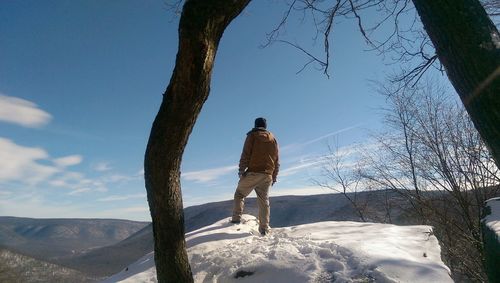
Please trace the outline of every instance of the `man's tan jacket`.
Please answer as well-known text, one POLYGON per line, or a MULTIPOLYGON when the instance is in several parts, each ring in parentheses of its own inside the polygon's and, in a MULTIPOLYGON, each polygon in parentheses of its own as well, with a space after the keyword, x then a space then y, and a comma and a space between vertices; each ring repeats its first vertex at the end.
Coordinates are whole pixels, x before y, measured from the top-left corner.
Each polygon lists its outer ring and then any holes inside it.
POLYGON ((263 173, 272 175, 274 181, 276 181, 279 169, 279 151, 278 144, 272 133, 263 128, 253 128, 247 135, 241 156, 239 166, 240 173, 247 172, 263 173))

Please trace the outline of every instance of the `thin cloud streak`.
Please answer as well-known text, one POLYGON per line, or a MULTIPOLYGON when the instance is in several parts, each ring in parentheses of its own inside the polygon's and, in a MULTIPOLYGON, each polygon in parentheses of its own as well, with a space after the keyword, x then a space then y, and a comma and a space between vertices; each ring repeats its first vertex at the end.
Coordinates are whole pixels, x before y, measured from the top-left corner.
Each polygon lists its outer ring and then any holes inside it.
POLYGON ((137 172, 136 175, 136 176, 143 177, 144 177, 144 172, 145 174, 144 168, 143 168, 137 172))
POLYGON ((2 198, 6 198, 14 194, 10 191, 4 191, 0 190, 0 199, 2 198))
POLYGON ((55 159, 53 161, 57 167, 67 167, 76 165, 80 164, 83 160, 83 157, 80 155, 72 155, 64 157, 55 159))
POLYGON ((323 187, 317 186, 304 186, 302 187, 291 187, 277 188, 273 189, 271 197, 276 196, 297 195, 299 196, 304 195, 313 195, 324 194, 335 193, 334 191, 323 187))
POLYGON ((182 173, 181 177, 186 180, 189 181, 193 181, 199 183, 207 183, 217 179, 222 176, 228 174, 232 172, 237 172, 238 168, 238 166, 234 165, 232 166, 219 167, 217 168, 209 169, 197 171, 193 171, 184 173, 182 173))
POLYGON ((97 201, 102 202, 110 202, 127 200, 132 199, 141 199, 146 198, 146 194, 145 193, 142 193, 138 194, 120 195, 111 195, 103 198, 97 199, 97 201))
POLYGON ((81 188, 74 190, 67 194, 70 195, 79 195, 83 193, 89 192, 93 189, 87 188, 81 188))
POLYGON ((300 162, 299 164, 295 165, 292 166, 280 171, 280 172, 279 176, 284 177, 292 175, 303 171, 309 168, 316 168, 321 166, 325 161, 325 157, 319 157, 306 162, 300 162))
POLYGON ((363 123, 359 123, 352 126, 348 127, 332 132, 316 138, 300 143, 295 143, 282 147, 281 150, 286 152, 287 151, 292 151, 299 148, 315 143, 330 137, 333 136, 346 132, 359 127, 363 123))
POLYGON ((301 145, 305 146, 303 145, 308 145, 322 140, 339 134, 353 129, 357 128, 362 124, 356 124, 356 125, 345 128, 328 134, 322 136, 312 140, 306 142, 301 145))
MULTIPOLYGON (((299 173, 304 172, 304 170, 312 170, 323 169, 333 160, 338 157, 342 159, 343 163, 343 169, 351 169, 357 165, 356 160, 359 156, 359 152, 356 146, 349 145, 347 146, 341 147, 336 150, 325 155, 308 157, 309 158, 301 158, 296 162, 292 162, 290 166, 285 169, 281 170, 279 176, 285 177, 299 173)), ((368 148, 369 144, 364 147, 368 148)))
POLYGON ((94 166, 93 167, 94 170, 99 172, 103 172, 111 170, 112 168, 108 162, 102 162, 98 163, 94 166))

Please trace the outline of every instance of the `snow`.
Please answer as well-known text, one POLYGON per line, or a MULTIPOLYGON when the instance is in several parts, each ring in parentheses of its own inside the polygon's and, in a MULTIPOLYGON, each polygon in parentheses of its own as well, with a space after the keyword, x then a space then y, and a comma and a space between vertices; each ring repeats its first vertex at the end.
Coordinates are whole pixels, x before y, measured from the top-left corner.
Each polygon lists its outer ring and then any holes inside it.
POLYGON ((483 220, 488 227, 497 234, 497 239, 499 239, 500 241, 500 197, 496 197, 498 198, 493 198, 489 200, 486 202, 486 206, 490 208, 491 210, 491 214, 487 215, 483 220))
MULTIPOLYGON (((328 221, 273 229, 269 235, 262 237, 257 232, 258 224, 254 216, 244 215, 242 224, 236 225, 229 223, 229 217, 211 225, 186 234, 188 253, 195 282, 301 282, 452 282, 449 269, 441 262, 439 245, 429 226, 399 226, 388 224, 328 221)), ((150 253, 119 273, 107 279, 103 283, 118 282, 156 282, 154 262, 154 254, 150 253)))
POLYGON ((500 49, 500 37, 498 32, 492 32, 491 35, 491 37, 496 49, 500 49))

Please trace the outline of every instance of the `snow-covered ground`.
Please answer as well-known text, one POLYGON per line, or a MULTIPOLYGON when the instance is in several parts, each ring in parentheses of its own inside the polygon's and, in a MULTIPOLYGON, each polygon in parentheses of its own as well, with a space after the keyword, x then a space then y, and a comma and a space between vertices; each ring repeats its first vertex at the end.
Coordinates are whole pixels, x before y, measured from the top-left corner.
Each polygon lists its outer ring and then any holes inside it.
POLYGON ((497 234, 497 239, 499 239, 500 241, 500 197, 496 197, 498 198, 493 198, 487 201, 486 206, 490 208, 491 214, 487 215, 483 220, 488 227, 497 234))
MULTIPOLYGON (((192 232, 186 235, 189 257, 195 282, 270 282, 274 283, 285 282, 391 282, 453 282, 449 275, 449 270, 440 259, 440 247, 429 226, 400 226, 385 224, 329 221, 275 229, 268 236, 262 237, 257 232, 257 220, 253 216, 243 215, 244 223, 237 225, 230 224, 228 218, 192 232)), ((103 282, 156 282, 156 273, 154 265, 154 254, 150 253, 131 265, 126 269, 103 282)))

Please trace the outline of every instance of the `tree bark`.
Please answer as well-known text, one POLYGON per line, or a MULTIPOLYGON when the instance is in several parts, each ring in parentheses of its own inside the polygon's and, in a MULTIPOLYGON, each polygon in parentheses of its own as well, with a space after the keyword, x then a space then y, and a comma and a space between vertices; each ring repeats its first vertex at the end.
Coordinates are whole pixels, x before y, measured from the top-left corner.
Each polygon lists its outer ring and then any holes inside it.
POLYGON ((498 167, 500 168, 500 35, 497 29, 478 0, 412 0, 415 6, 423 24, 436 50, 440 61, 445 68, 450 81, 459 95, 477 130, 488 147, 498 167))
POLYGON ((214 61, 219 42, 225 29, 234 18, 246 7, 250 0, 236 0, 232 1, 218 0, 187 0, 184 6, 179 25, 179 44, 175 67, 169 84, 166 90, 158 113, 153 123, 145 155, 144 169, 145 173, 145 185, 152 219, 155 244, 155 259, 158 282, 193 282, 192 274, 189 263, 184 235, 184 219, 180 179, 180 166, 184 149, 199 113, 209 94, 211 75, 214 61))

